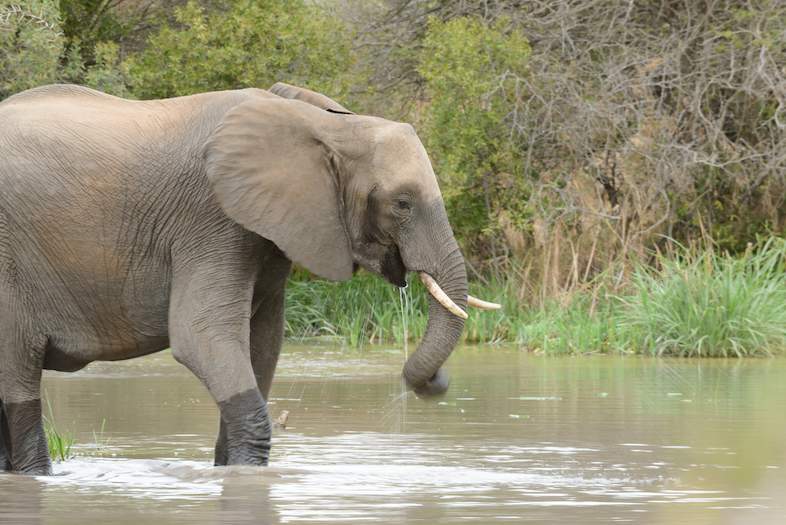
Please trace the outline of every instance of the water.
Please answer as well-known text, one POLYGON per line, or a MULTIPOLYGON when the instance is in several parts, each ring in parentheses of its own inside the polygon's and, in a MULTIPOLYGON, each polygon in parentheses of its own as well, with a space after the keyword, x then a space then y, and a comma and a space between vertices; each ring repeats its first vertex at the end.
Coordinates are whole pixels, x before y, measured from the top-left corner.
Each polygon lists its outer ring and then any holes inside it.
POLYGON ((404 352, 376 347, 359 353, 330 347, 288 345, 273 388, 271 413, 290 412, 287 429, 276 432, 270 468, 212 468, 212 450, 218 417, 215 406, 197 380, 165 353, 120 363, 97 363, 76 374, 47 374, 44 386, 59 428, 76 433, 78 458, 54 466, 57 475, 46 479, 0 474, 0 523, 160 523, 165 524, 418 522, 425 523, 509 523, 784 524, 786 515, 786 360, 698 361, 608 357, 544 358, 500 347, 459 349, 449 362, 453 380, 448 396, 436 403, 401 396, 399 375, 404 352))

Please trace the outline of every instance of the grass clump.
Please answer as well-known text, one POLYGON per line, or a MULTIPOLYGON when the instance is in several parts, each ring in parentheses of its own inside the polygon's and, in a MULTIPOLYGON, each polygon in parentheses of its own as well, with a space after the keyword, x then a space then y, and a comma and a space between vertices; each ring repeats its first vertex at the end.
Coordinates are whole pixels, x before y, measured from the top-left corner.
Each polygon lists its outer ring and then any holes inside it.
POLYGON ((518 329, 518 335, 515 342, 538 353, 553 354, 604 353, 619 350, 617 325, 614 321, 615 305, 607 301, 596 310, 591 307, 589 295, 577 295, 567 304, 552 302, 531 311, 529 318, 518 329))
POLYGON ((78 453, 73 450, 76 443, 76 438, 72 433, 60 430, 55 423, 51 404, 47 397, 46 402, 48 412, 48 416, 43 416, 44 430, 50 456, 53 461, 65 461, 73 458, 78 455, 83 456, 101 455, 109 445, 109 440, 105 435, 106 419, 103 420, 99 431, 93 430, 93 443, 80 445, 80 450, 78 453))
MULTIPOLYGON (((409 288, 401 290, 376 276, 362 272, 349 281, 337 283, 320 280, 310 280, 297 274, 288 284, 287 293, 285 334, 294 339, 324 336, 340 337, 349 347, 360 347, 367 343, 393 343, 401 345, 406 341, 421 339, 428 321, 428 293, 418 279, 410 277, 409 288)), ((492 343, 517 340, 517 334, 527 312, 516 299, 513 280, 506 282, 470 283, 470 293, 488 300, 502 303, 503 308, 497 311, 471 312, 465 326, 464 341, 472 343, 492 343)))
POLYGON ((786 241, 772 238, 756 250, 750 249, 741 257, 737 258, 710 250, 699 252, 684 251, 673 258, 660 257, 656 269, 641 267, 634 272, 631 285, 632 293, 619 299, 621 304, 616 316, 623 336, 621 343, 625 349, 663 355, 698 356, 726 356, 770 355, 786 348, 786 241))
POLYGON ((75 442, 75 438, 71 434, 62 432, 49 420, 45 418, 44 429, 47 441, 50 457, 55 461, 65 461, 73 457, 72 448, 75 442))
POLYGON ((43 420, 44 426, 44 431, 50 456, 53 461, 65 461, 73 457, 72 448, 75 443, 75 439, 73 435, 59 429, 54 422, 51 405, 47 398, 47 405, 49 416, 44 416, 43 420))

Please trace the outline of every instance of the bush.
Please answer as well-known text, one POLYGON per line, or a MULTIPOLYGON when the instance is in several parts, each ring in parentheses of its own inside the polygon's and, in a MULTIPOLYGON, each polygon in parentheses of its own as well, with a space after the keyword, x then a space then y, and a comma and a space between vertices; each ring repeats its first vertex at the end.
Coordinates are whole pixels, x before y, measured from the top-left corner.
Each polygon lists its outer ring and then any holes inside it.
POLYGON ((264 3, 247 0, 236 2, 217 2, 220 8, 209 10, 193 1, 175 11, 176 24, 165 24, 150 37, 143 51, 131 55, 126 62, 132 91, 138 98, 163 98, 217 90, 250 87, 266 88, 278 81, 286 81, 336 95, 342 93, 341 75, 351 64, 349 48, 352 33, 324 8, 319 8, 305 1, 272 0, 264 3))
POLYGON ((129 98, 132 96, 128 88, 128 77, 125 69, 120 62, 118 45, 112 42, 100 42, 95 47, 95 65, 89 68, 86 73, 84 79, 84 83, 89 86, 100 91, 117 96, 129 98))
POLYGON ((445 22, 433 18, 428 25, 418 69, 425 81, 427 103, 424 112, 426 142, 443 186, 446 203, 454 227, 467 243, 494 241, 489 236, 499 223, 496 216, 498 210, 505 209, 520 229, 526 227, 529 184, 520 157, 523 152, 521 145, 511 138, 508 128, 512 101, 517 94, 513 82, 517 76, 526 76, 530 47, 525 37, 519 32, 505 30, 510 21, 502 19, 491 25, 473 17, 461 17, 445 22))
POLYGON ((23 90, 41 85, 76 78, 81 72, 81 64, 76 53, 69 66, 61 66, 65 40, 61 28, 57 3, 52 0, 26 0, 17 2, 0 1, 0 100, 23 90))

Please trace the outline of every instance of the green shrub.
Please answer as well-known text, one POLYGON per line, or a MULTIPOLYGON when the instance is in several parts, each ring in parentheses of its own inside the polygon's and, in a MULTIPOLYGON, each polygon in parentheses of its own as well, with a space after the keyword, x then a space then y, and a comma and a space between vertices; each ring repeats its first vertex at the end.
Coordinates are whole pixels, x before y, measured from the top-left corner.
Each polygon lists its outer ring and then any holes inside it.
POLYGON ((193 1, 176 10, 176 25, 165 24, 149 38, 146 46, 141 52, 130 56, 125 65, 132 85, 132 92, 140 98, 162 98, 217 90, 250 87, 266 88, 278 80, 286 81, 335 95, 341 93, 340 76, 351 64, 349 48, 352 33, 327 10, 305 1, 272 0, 267 2, 245 0, 236 2, 218 2, 220 8, 210 10, 193 1))
POLYGON ((25 89, 60 81, 69 80, 78 76, 81 71, 81 65, 77 50, 67 62, 69 66, 64 66, 60 63, 64 53, 64 39, 57 2, 50 0, 23 0, 11 2, 0 0, 0 100, 25 89))
POLYGON ((119 46, 112 42, 102 42, 95 45, 95 65, 87 69, 84 80, 85 84, 93 88, 109 94, 121 97, 131 97, 128 87, 128 78, 124 68, 120 62, 119 55, 119 46))
POLYGON ((505 209, 516 226, 524 228, 528 215, 529 186, 519 158, 523 150, 512 138, 506 120, 512 106, 511 101, 522 87, 519 81, 527 75, 527 63, 530 52, 529 44, 521 32, 507 30, 508 20, 500 19, 492 26, 474 17, 461 17, 448 21, 430 20, 421 53, 418 71, 425 80, 426 96, 424 136, 437 173, 443 183, 443 191, 454 228, 466 242, 481 240, 497 228, 496 211, 505 209))

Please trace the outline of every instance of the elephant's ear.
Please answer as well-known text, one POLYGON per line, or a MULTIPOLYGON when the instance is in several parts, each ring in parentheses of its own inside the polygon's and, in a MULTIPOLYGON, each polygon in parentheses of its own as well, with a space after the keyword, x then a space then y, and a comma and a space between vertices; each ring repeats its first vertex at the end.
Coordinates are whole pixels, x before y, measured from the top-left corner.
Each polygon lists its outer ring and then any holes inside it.
POLYGON ((318 275, 333 280, 343 280, 351 277, 353 264, 349 240, 342 218, 336 153, 329 144, 331 134, 344 125, 340 115, 332 115, 300 101, 272 98, 247 101, 230 110, 205 146, 205 154, 207 174, 219 203, 228 216, 246 228, 273 242, 292 260, 318 275))
POLYGON ((330 98, 322 94, 307 89, 294 86, 280 82, 276 82, 268 91, 283 98, 300 100, 330 112, 342 114, 353 114, 352 112, 330 98))

